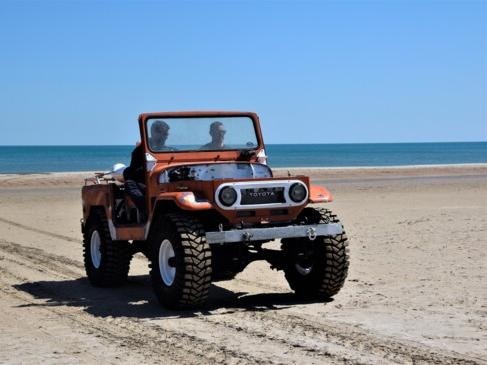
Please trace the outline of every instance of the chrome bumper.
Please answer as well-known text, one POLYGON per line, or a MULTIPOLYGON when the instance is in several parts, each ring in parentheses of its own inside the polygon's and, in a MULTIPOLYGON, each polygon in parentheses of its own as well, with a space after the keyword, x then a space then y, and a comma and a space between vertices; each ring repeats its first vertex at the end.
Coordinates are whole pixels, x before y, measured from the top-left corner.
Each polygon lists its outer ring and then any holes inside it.
POLYGON ((313 240, 318 236, 329 236, 338 235, 343 232, 343 228, 341 224, 337 223, 330 223, 328 224, 320 224, 263 228, 255 228, 232 230, 227 231, 207 232, 206 235, 206 240, 208 244, 218 244, 238 242, 247 242, 265 240, 270 240, 280 238, 288 238, 307 237, 311 240, 313 240))

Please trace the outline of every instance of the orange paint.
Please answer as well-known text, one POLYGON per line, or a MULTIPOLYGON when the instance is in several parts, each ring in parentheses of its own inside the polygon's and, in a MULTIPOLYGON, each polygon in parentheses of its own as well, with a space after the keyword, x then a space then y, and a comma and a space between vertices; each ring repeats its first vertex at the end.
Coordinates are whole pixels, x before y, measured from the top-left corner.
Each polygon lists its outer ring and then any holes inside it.
POLYGON ((324 187, 315 185, 311 185, 310 190, 310 203, 320 203, 331 202, 333 201, 333 197, 330 191, 324 187))

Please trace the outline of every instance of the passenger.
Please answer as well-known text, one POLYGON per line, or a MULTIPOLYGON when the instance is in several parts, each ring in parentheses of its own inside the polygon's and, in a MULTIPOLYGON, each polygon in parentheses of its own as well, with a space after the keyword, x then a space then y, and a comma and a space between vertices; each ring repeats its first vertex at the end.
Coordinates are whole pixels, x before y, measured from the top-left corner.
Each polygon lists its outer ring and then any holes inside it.
POLYGON ((209 133, 212 139, 212 141, 202 146, 200 149, 204 150, 225 149, 226 147, 224 144, 224 138, 226 131, 222 122, 216 121, 210 125, 210 128, 209 133))

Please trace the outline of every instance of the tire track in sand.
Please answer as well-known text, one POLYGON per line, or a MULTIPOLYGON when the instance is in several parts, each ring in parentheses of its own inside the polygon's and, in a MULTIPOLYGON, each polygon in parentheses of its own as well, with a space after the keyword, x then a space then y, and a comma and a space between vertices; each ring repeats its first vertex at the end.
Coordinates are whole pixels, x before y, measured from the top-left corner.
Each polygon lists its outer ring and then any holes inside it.
POLYGON ((421 364, 439 363, 444 364, 480 364, 485 363, 478 359, 467 358, 462 355, 442 349, 436 349, 423 345, 384 337, 344 324, 325 322, 314 317, 305 319, 300 315, 293 313, 282 313, 275 311, 256 311, 251 313, 243 311, 235 311, 228 314, 209 316, 202 318, 207 321, 250 333, 255 336, 271 338, 275 341, 285 343, 292 347, 299 348, 309 352, 327 356, 332 352, 337 359, 342 359, 346 364, 348 360, 354 363, 393 363, 402 364, 406 363, 421 364))
POLYGON ((14 258, 6 258, 19 265, 25 265, 24 260, 28 260, 36 265, 31 268, 42 267, 49 269, 53 273, 59 273, 63 274, 65 278, 74 278, 79 277, 82 273, 84 268, 82 263, 63 256, 52 254, 48 254, 44 251, 38 248, 26 246, 2 239, 0 239, 0 251, 7 252, 11 254, 14 258), (72 269, 74 268, 78 271, 72 269))
POLYGON ((38 233, 63 240, 76 243, 80 243, 82 241, 79 239, 59 234, 54 233, 44 230, 33 227, 13 221, 0 217, 0 222, 2 222, 16 227, 19 228, 37 233, 38 233))
MULTIPOLYGON (((108 327, 106 322, 87 313, 74 313, 62 309, 62 315, 79 324, 88 323, 90 329, 100 332, 106 340, 121 341, 118 327, 125 329, 124 340, 129 337, 130 341, 122 342, 130 347, 134 344, 145 349, 142 353, 153 353, 154 345, 158 348, 170 346, 179 349, 177 359, 189 362, 192 356, 198 358, 198 364, 204 358, 210 362, 227 362, 229 357, 234 361, 245 363, 271 363, 287 359, 272 351, 268 354, 259 353, 259 357, 240 351, 239 343, 246 340, 251 342, 257 340, 261 343, 268 343, 271 349, 294 353, 288 356, 289 360, 298 360, 319 363, 324 361, 346 363, 374 363, 386 360, 391 363, 418 363, 471 364, 479 363, 474 360, 466 359, 456 354, 441 354, 434 350, 425 346, 418 346, 394 340, 379 338, 361 330, 351 329, 344 325, 332 325, 328 323, 315 323, 298 315, 269 311, 234 311, 229 314, 216 314, 202 315, 182 320, 191 322, 183 324, 180 330, 168 329, 158 324, 127 317, 115 318, 108 327), (236 340, 225 343, 217 342, 223 337, 236 337, 236 340), (139 338, 146 338, 145 347, 140 344, 139 338), (219 333, 216 340, 211 336, 211 332, 219 333)), ((61 278, 79 277, 83 269, 82 264, 64 257, 48 253, 36 248, 28 247, 0 239, 0 249, 20 258, 14 260, 17 265, 24 264, 30 268, 43 267, 60 274, 61 278), (26 265, 23 260, 27 260, 34 265, 26 265), (76 272, 70 267, 76 267, 76 272)), ((169 356, 167 352, 155 352, 160 355, 169 356)), ((16 278, 25 282, 28 278, 16 278)), ((50 288, 40 288, 48 292, 50 288)))
MULTIPOLYGON (((168 328, 167 323, 160 323, 157 317, 153 319, 159 323, 153 323, 135 318, 124 317, 114 318, 108 323, 103 319, 82 311, 82 303, 77 302, 78 310, 69 307, 70 303, 39 303, 39 300, 31 300, 27 294, 13 290, 12 285, 3 285, 3 293, 13 295, 32 306, 44 308, 74 323, 78 326, 94 332, 101 337, 114 342, 119 342, 128 348, 143 348, 138 352, 151 358, 154 354, 175 359, 181 363, 193 363, 197 364, 208 363, 264 364, 276 362, 272 351, 261 356, 254 356, 251 351, 247 352, 239 351, 237 344, 246 339, 233 340, 224 344, 218 341, 222 336, 212 336, 215 331, 215 324, 200 321, 197 317, 187 318, 181 318, 182 323, 174 328, 168 328)), ((62 265, 71 265, 72 261, 56 255, 51 255, 39 249, 23 246, 17 243, 0 240, 0 251, 11 255, 15 255, 13 259, 4 255, 1 261, 8 261, 45 274, 47 268, 51 270, 62 265)), ((55 293, 45 282, 35 282, 35 292, 41 294, 45 298, 54 298, 59 297, 59 293, 55 293)), ((30 280, 1 266, 2 282, 6 276, 12 277, 14 281, 24 283, 30 280)), ((60 270, 55 277, 61 279, 71 278, 72 270, 60 270)), ((232 339, 232 335, 227 332, 223 336, 232 339)), ((100 300, 100 305, 108 305, 100 300)))
MULTIPOLYGON (((55 314, 60 320, 70 322, 84 331, 95 335, 110 342, 116 343, 147 358, 159 361, 171 359, 174 363, 203 364, 227 364, 230 357, 237 364, 262 364, 266 362, 247 354, 241 354, 224 347, 218 347, 202 339, 180 331, 167 328, 162 328, 134 318, 119 317, 115 318, 97 317, 83 311, 82 306, 73 307, 66 303, 66 305, 49 303, 44 303, 37 299, 32 299, 31 295, 15 289, 11 282, 24 283, 29 282, 28 278, 13 272, 0 265, 0 292, 13 297, 25 303, 27 307, 31 306, 55 314)), ((3 256, 0 264, 4 260, 22 264, 28 269, 45 273, 42 267, 49 255, 44 255, 39 261, 31 255, 32 251, 29 247, 27 255, 10 261, 8 257, 3 256), (26 261, 22 262, 23 257, 26 261)), ((18 254, 22 254, 22 249, 15 243, 2 241, 0 247, 1 251, 18 254)), ((60 293, 53 293, 51 288, 37 281, 35 290, 46 298, 55 297, 60 293)), ((64 279, 68 277, 65 272, 57 274, 57 279, 64 279)))
MULTIPOLYGON (((295 352, 283 357, 273 350, 262 352, 256 357, 252 352, 252 341, 256 347, 264 341, 269 342, 269 347, 273 345, 272 340, 244 332, 240 333, 228 333, 235 332, 230 326, 224 333, 218 330, 218 336, 214 336, 219 326, 210 322, 202 321, 202 317, 197 316, 187 319, 183 319, 179 330, 170 330, 157 324, 130 318, 117 318, 112 321, 126 328, 132 328, 136 326, 134 337, 144 337, 147 330, 156 336, 149 342, 153 345, 168 347, 168 345, 179 345, 184 353, 196 352, 199 357, 208 358, 209 363, 218 363, 218 357, 222 357, 221 362, 226 364, 230 358, 233 363, 263 364, 272 363, 285 363, 300 359, 310 363, 320 364, 322 360, 315 360, 317 354, 312 354, 287 346, 283 349, 281 343, 273 344, 278 346, 280 350, 286 353, 295 352), (177 339, 177 344, 168 344, 160 339, 169 336, 173 339, 177 339), (239 351, 242 343, 247 343, 247 351, 239 351), (216 360, 214 354, 218 354, 216 360)), ((0 240, 0 251, 16 255, 13 259, 4 255, 3 259, 46 274, 46 268, 52 269, 60 264, 71 264, 71 260, 67 260, 60 256, 47 254, 43 251, 35 248, 25 247, 16 243, 0 240)), ((78 323, 87 323, 91 324, 90 328, 101 332, 105 325, 99 326, 93 325, 93 321, 97 318, 89 315, 90 320, 83 319, 78 321, 81 314, 74 314, 70 311, 62 310, 62 317, 68 317, 72 321, 78 323)), ((56 293, 48 293, 53 290, 41 282, 36 282, 36 293, 42 292, 41 297, 57 297, 56 293)), ((63 279, 69 277, 72 272, 64 270, 60 270, 56 277, 63 279)), ((24 277, 16 276, 16 281, 21 282, 29 281, 24 277)), ((60 305, 49 303, 49 308, 56 309, 60 305)), ((38 301, 31 301, 31 305, 42 306, 38 301)), ((328 354, 328 361, 336 358, 332 355, 328 354)), ((101 336, 110 340, 111 335, 101 336)), ((3 272, 9 275, 14 275, 13 273, 3 272)), ((183 362, 189 363, 186 357, 183 362)), ((114 342, 119 338, 114 336, 114 342)), ((201 359, 197 363, 202 363, 201 359)))

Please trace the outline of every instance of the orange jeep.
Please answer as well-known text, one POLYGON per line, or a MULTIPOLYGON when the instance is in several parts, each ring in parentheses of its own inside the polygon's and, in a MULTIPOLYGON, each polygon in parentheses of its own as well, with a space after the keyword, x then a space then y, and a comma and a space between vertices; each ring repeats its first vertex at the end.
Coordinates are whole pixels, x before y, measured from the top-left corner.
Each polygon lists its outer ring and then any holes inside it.
POLYGON ((347 237, 337 217, 328 210, 310 207, 309 204, 330 202, 333 198, 326 188, 311 185, 307 176, 274 177, 272 171, 266 164, 266 156, 258 116, 248 112, 165 112, 140 114, 139 119, 141 146, 145 153, 145 199, 147 212, 138 212, 127 193, 120 175, 123 165, 118 170, 88 178, 82 188, 84 252, 84 263, 89 281, 95 286, 103 287, 121 285, 127 278, 133 253, 142 252, 150 260, 150 275, 155 294, 162 305, 172 308, 204 305, 212 282, 232 279, 252 261, 266 259, 274 269, 283 270, 290 286, 299 296, 328 298, 338 293, 347 276, 349 261, 347 237), (153 124, 162 122, 168 127, 165 143, 156 143, 151 133, 153 124), (281 239, 281 249, 266 248, 264 244, 276 239, 281 239))

